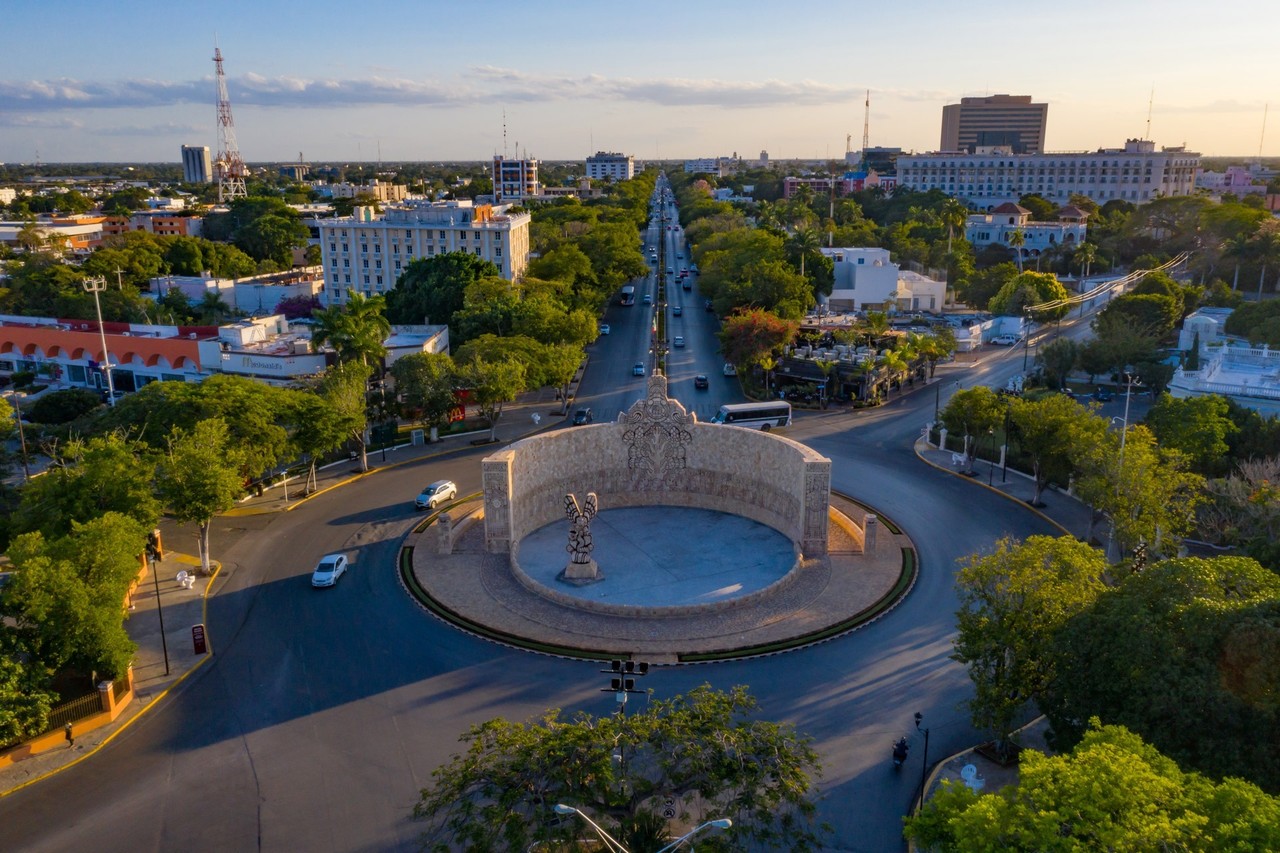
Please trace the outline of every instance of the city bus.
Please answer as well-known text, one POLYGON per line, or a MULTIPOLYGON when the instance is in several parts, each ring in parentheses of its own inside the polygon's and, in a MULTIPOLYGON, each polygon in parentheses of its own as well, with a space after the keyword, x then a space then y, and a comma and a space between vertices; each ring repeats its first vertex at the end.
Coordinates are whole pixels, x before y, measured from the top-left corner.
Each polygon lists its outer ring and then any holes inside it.
POLYGON ((775 427, 786 427, 791 425, 792 406, 786 401, 760 402, 722 405, 710 422, 716 424, 731 425, 767 431, 775 427))
POLYGON ((627 285, 621 288, 620 297, 620 304, 626 306, 631 306, 635 304, 635 286, 627 285))

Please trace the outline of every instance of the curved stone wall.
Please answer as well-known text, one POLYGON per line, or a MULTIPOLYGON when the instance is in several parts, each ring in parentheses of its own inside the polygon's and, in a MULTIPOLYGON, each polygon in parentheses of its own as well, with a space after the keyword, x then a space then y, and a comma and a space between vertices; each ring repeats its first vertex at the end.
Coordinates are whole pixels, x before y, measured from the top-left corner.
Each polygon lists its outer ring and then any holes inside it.
POLYGON ((811 557, 826 553, 831 461, 801 444, 772 433, 696 422, 677 401, 667 398, 665 377, 650 377, 648 395, 612 424, 599 424, 552 431, 523 439, 483 461, 486 543, 491 552, 508 552, 523 536, 564 517, 564 494, 572 493, 582 500, 589 491, 597 493, 602 508, 661 505, 698 507, 740 515, 772 527, 796 543, 804 555, 811 557))

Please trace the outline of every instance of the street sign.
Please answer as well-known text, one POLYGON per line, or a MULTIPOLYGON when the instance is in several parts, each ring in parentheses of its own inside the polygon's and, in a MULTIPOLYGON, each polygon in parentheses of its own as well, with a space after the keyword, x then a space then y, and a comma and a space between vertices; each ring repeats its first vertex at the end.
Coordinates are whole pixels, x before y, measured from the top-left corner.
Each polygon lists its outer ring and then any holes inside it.
POLYGON ((208 650, 205 631, 205 627, 202 623, 191 628, 194 649, 194 653, 198 655, 206 654, 208 650))

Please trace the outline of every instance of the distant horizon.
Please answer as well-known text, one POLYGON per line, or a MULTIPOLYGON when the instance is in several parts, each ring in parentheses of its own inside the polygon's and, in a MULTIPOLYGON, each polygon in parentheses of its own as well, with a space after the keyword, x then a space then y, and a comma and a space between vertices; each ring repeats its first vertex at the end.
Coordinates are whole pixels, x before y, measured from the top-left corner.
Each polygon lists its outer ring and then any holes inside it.
POLYGON ((1280 157, 1280 82, 1263 39, 1222 37, 1221 32, 1264 32, 1280 15, 1274 0, 1165 0, 1154 13, 1148 4, 1079 0, 1075 5, 1031 4, 988 12, 937 0, 900 0, 882 23, 868 24, 865 4, 843 0, 811 0, 802 16, 756 0, 655 1, 642 13, 576 0, 533 11, 510 0, 495 0, 482 12, 460 4, 374 0, 357 14, 337 0, 313 0, 303 15, 281 0, 234 0, 196 9, 158 0, 136 0, 110 12, 86 0, 11 0, 5 11, 10 41, 0 59, 0 161, 12 163, 175 163, 182 143, 218 148, 213 50, 221 49, 240 154, 254 163, 317 162, 481 162, 504 150, 550 162, 579 160, 598 150, 621 151, 642 160, 668 162, 733 154, 752 161, 764 149, 777 161, 840 161, 847 150, 861 150, 865 124, 870 145, 925 153, 939 149, 942 107, 967 96, 1007 93, 1049 104, 1045 149, 1060 152, 1120 147, 1127 138, 1144 138, 1214 157, 1280 157))

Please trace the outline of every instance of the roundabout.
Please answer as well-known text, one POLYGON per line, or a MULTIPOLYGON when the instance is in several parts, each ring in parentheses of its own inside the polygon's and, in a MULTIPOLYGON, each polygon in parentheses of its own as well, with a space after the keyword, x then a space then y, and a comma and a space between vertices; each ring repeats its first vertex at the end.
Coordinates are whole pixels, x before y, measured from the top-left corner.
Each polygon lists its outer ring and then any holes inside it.
POLYGON ((829 490, 830 460, 779 435, 700 423, 666 395, 665 378, 653 376, 646 396, 615 422, 530 437, 484 460, 484 495, 448 508, 410 536, 400 554, 403 584, 424 607, 459 628, 508 645, 568 657, 591 658, 642 657, 653 663, 702 662, 783 652, 839 636, 888 612, 910 589, 916 577, 915 549, 907 536, 864 506, 829 490))

